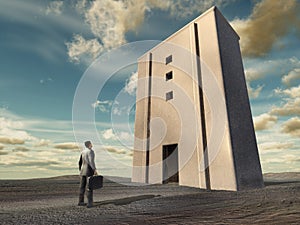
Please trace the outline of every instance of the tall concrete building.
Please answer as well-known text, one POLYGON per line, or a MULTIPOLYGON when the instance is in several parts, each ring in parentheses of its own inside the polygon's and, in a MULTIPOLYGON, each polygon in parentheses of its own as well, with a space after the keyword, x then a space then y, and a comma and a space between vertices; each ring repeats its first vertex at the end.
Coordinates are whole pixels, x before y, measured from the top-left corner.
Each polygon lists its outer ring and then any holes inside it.
POLYGON ((135 126, 135 136, 132 181, 142 183, 158 183, 177 182, 182 185, 208 189, 231 190, 238 190, 263 187, 263 180, 247 90, 239 43, 239 37, 217 8, 213 7, 175 33, 138 59, 138 81, 135 126))

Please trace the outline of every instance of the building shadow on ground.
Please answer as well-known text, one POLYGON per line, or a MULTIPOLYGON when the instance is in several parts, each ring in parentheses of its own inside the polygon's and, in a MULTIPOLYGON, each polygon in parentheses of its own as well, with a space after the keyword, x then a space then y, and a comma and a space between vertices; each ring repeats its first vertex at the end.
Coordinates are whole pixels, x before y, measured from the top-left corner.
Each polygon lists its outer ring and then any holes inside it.
POLYGON ((161 196, 159 195, 141 195, 139 196, 127 197, 125 198, 109 200, 97 202, 94 202, 94 207, 110 204, 119 205, 126 205, 131 203, 134 202, 142 200, 150 199, 161 196))
POLYGON ((300 181, 265 181, 264 184, 265 186, 278 185, 287 184, 291 184, 300 183, 300 181))

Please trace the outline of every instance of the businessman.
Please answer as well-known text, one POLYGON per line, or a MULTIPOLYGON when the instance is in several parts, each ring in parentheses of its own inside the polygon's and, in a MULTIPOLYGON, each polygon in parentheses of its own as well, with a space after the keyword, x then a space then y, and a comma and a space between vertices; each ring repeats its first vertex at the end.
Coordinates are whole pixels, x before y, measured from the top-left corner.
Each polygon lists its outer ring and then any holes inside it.
POLYGON ((87 182, 88 184, 88 179, 90 176, 97 175, 97 172, 95 164, 95 154, 92 148, 93 147, 91 141, 87 141, 84 143, 86 148, 81 153, 79 162, 80 178, 80 184, 79 201, 78 205, 81 206, 85 206, 84 199, 85 190, 87 189, 87 196, 88 202, 87 207, 89 208, 93 206, 93 190, 88 187, 87 182))

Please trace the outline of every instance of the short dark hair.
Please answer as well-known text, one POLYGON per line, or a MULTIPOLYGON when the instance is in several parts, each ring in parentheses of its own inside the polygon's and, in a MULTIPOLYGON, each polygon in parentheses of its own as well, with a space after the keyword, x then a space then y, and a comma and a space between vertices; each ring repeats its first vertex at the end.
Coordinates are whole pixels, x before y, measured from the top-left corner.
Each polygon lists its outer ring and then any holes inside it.
POLYGON ((87 148, 91 145, 91 141, 85 141, 84 145, 85 143, 85 147, 87 147, 87 148))

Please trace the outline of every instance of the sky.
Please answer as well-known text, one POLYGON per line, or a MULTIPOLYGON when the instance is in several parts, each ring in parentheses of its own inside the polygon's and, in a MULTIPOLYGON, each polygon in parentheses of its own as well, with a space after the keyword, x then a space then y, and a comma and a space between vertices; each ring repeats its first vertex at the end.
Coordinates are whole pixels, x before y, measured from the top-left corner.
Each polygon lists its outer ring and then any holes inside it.
POLYGON ((135 107, 134 103, 137 77, 137 58, 208 9, 216 5, 240 36, 240 42, 251 107, 263 172, 299 172, 300 164, 300 26, 300 2, 296 0, 225 0, 164 0, 96 0, 92 1, 82 0, 48 1, 43 0, 0 0, 0 160, 0 179, 13 179, 55 176, 78 173, 77 165, 80 152, 83 148, 82 139, 90 137, 94 144, 98 169, 102 174, 107 175, 131 177, 133 134, 135 107), (81 107, 80 98, 88 97, 88 107, 81 107), (122 104, 124 97, 130 102, 129 106, 122 104), (93 134, 83 132, 92 127, 93 134), (95 59, 100 63, 95 65, 95 59), (98 71, 92 70, 98 66, 98 71))

